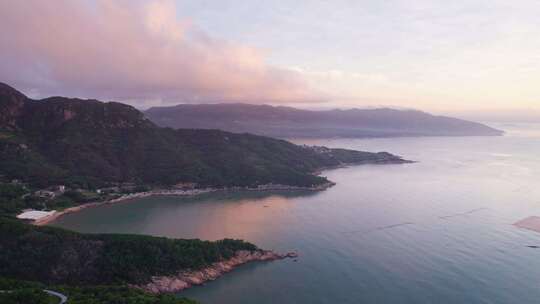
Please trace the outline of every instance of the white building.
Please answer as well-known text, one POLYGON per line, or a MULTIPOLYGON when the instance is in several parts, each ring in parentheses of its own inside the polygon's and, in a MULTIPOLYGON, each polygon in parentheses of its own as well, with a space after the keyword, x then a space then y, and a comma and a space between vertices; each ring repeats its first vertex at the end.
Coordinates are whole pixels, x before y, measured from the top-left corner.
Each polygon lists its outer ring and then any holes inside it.
POLYGON ((55 211, 48 211, 30 210, 26 210, 22 213, 18 215, 17 214, 17 218, 22 219, 33 220, 37 220, 51 215, 57 212, 55 211))

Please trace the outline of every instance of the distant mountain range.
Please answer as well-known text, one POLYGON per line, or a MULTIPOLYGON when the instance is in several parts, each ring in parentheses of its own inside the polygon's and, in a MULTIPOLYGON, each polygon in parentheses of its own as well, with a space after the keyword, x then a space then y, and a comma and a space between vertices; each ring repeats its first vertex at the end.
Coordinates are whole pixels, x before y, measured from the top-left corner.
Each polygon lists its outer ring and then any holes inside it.
POLYGON ((398 110, 385 108, 377 109, 369 109, 331 110, 319 111, 303 110, 290 107, 246 104, 181 104, 176 106, 166 107, 154 107, 145 111, 145 116, 158 125, 165 127, 177 128, 216 129, 239 133, 250 133, 274 137, 283 138, 369 137, 437 136, 501 136, 504 132, 479 123, 443 116, 435 116, 424 112, 412 110, 398 110))
POLYGON ((304 187, 312 187, 328 183, 326 178, 314 175, 314 171, 330 166, 335 166, 345 163, 370 163, 403 162, 402 158, 386 153, 371 153, 340 149, 330 149, 299 146, 283 140, 247 134, 237 134, 216 130, 177 130, 159 127, 144 117, 142 113, 133 107, 120 103, 57 97, 52 97, 40 100, 32 100, 10 86, 0 83, 0 177, 7 180, 18 179, 36 186, 45 186, 53 184, 64 184, 82 188, 99 186, 110 183, 132 183, 150 185, 173 185, 186 182, 195 183, 201 186, 223 187, 242 186, 253 187, 266 184, 277 184, 304 187))

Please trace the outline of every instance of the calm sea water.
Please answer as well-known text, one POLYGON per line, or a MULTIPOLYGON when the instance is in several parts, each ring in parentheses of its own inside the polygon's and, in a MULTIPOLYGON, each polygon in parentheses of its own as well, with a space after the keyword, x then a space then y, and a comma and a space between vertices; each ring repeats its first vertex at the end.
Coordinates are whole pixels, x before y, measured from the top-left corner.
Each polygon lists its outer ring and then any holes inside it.
POLYGON ((540 215, 540 125, 498 125, 509 132, 505 137, 417 138, 355 140, 338 139, 297 142, 374 151, 387 151, 399 154, 418 163, 403 165, 359 166, 323 172, 327 177, 338 183, 335 187, 319 193, 221 193, 189 198, 153 198, 90 209, 61 218, 56 225, 86 232, 129 232, 181 238, 200 238, 204 239, 239 238, 248 240, 264 248, 281 251, 298 250, 301 256, 296 262, 291 260, 245 265, 214 282, 185 291, 180 295, 194 298, 208 304, 227 303, 521 303, 540 303, 540 250, 527 247, 540 244, 540 234, 514 227, 512 223, 530 215, 540 215))

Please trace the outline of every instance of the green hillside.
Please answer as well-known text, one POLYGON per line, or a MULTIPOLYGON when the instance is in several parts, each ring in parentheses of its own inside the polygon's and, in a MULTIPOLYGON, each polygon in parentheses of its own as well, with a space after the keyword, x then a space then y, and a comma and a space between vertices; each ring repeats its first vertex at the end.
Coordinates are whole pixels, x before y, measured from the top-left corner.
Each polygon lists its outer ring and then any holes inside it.
POLYGON ((254 186, 271 183, 295 186, 309 187, 326 183, 327 179, 311 174, 320 168, 339 165, 344 162, 403 162, 401 158, 385 153, 371 153, 343 150, 338 153, 322 153, 317 149, 295 145, 286 141, 247 134, 238 134, 215 130, 174 129, 158 127, 144 117, 141 112, 130 106, 121 103, 53 97, 41 100, 32 100, 7 85, 0 83, 0 174, 7 180, 18 179, 40 187, 56 184, 85 188, 94 188, 113 183, 132 183, 150 185, 171 185, 181 182, 191 182, 203 186, 254 186))

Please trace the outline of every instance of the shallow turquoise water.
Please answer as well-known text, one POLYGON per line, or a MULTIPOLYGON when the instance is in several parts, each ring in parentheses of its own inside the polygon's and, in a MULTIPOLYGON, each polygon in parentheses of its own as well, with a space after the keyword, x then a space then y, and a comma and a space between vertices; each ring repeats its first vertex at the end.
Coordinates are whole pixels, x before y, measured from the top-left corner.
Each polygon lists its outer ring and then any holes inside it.
POLYGON ((406 165, 359 166, 323 172, 338 185, 323 192, 218 193, 192 198, 159 197, 89 209, 61 218, 55 225, 88 232, 130 232, 186 238, 218 239, 227 237, 246 239, 264 248, 283 251, 298 250, 301 255, 297 262, 291 260, 245 265, 214 282, 185 291, 180 295, 198 299, 207 304, 230 303, 534 303, 540 302, 540 249, 531 249, 527 245, 540 245, 540 234, 514 227, 512 223, 530 215, 540 215, 540 129, 534 125, 503 125, 511 131, 506 137, 426 138, 351 140, 340 139, 297 142, 374 151, 386 150, 420 162, 406 165))

